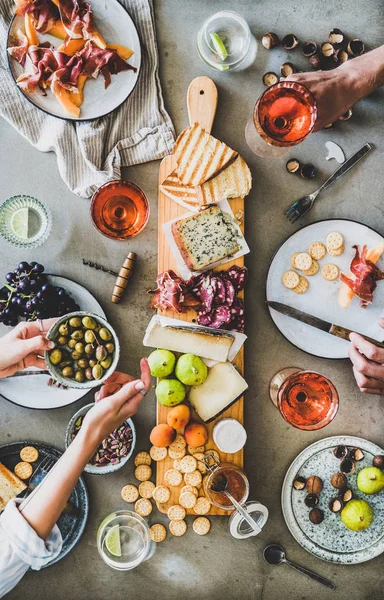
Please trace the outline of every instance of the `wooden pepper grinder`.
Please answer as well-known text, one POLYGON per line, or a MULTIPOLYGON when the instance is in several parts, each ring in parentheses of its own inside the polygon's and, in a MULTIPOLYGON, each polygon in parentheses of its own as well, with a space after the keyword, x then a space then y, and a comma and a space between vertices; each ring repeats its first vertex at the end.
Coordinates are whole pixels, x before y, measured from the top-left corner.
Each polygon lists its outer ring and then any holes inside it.
POLYGON ((126 258, 118 274, 114 287, 111 299, 113 303, 119 303, 127 287, 129 279, 131 278, 135 265, 137 258, 136 252, 130 252, 126 258))

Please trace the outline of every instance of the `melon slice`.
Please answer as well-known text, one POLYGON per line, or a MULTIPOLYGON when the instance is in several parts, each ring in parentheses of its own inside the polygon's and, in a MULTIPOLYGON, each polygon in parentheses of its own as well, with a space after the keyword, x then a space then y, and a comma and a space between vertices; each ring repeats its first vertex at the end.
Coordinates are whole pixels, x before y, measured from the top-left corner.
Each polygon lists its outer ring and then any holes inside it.
POLYGON ((107 48, 114 49, 123 60, 127 60, 132 56, 134 52, 130 48, 117 44, 107 44, 107 48))
POLYGON ((29 46, 39 45, 39 39, 36 31, 32 21, 31 15, 28 13, 26 13, 24 18, 25 26, 25 31, 29 46))
MULTIPOLYGON (((338 297, 338 304, 343 308, 347 308, 351 302, 355 294, 344 282, 341 282, 338 297)), ((375 247, 368 250, 366 258, 371 262, 376 263, 384 251, 384 243, 382 242, 375 247)), ((349 273, 349 277, 353 278, 354 277, 352 273, 349 273)))
POLYGON ((83 91, 85 83, 88 77, 84 75, 80 75, 78 81, 78 86, 77 84, 78 92, 69 92, 70 99, 77 107, 81 106, 84 100, 84 95, 83 91))
POLYGON ((66 36, 66 32, 65 29, 61 20, 57 20, 54 25, 47 33, 56 37, 64 40, 66 36))
POLYGON ((91 41, 97 46, 102 49, 106 49, 107 45, 101 33, 100 33, 95 27, 91 37, 91 41))
POLYGON ((56 49, 60 52, 62 52, 69 56, 73 56, 76 52, 78 52, 84 47, 86 42, 83 38, 79 39, 74 39, 72 38, 65 46, 65 43, 62 44, 56 49))
POLYGON ((80 109, 72 100, 69 92, 62 87, 54 77, 51 84, 51 90, 57 100, 67 113, 74 117, 78 118, 80 115, 80 109))
POLYGON ((59 7, 59 0, 52 0, 53 3, 58 7, 59 7))

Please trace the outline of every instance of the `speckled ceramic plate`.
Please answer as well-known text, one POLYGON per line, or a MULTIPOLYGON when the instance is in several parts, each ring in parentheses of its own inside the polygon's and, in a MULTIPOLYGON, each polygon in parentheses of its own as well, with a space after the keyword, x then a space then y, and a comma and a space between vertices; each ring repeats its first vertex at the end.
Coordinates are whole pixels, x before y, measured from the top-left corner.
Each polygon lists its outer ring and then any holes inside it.
MULTIPOLYGON (((83 479, 80 478, 70 497, 70 508, 64 511, 59 518, 57 524, 63 537, 63 545, 62 550, 58 557, 50 562, 47 566, 54 564, 66 556, 78 542, 84 530, 87 521, 89 508, 88 493, 83 479)), ((39 453, 39 457, 37 461, 32 464, 34 473, 42 460, 48 456, 57 460, 61 457, 62 452, 55 448, 42 443, 31 441, 25 441, 0 445, 0 460, 8 469, 13 470, 15 466, 20 460, 20 452, 23 447, 31 445, 38 449, 39 453)), ((19 497, 23 498, 23 492, 19 497)))
POLYGON ((304 450, 293 462, 287 472, 282 489, 282 509, 287 526, 298 543, 305 549, 320 559, 332 562, 346 564, 355 564, 367 561, 381 554, 384 550, 384 492, 368 496, 359 491, 356 484, 356 475, 363 467, 372 466, 372 458, 377 454, 384 454, 379 446, 361 438, 349 436, 334 436, 314 443, 304 450), (337 495, 337 491, 331 485, 330 480, 333 474, 338 472, 340 461, 333 455, 333 449, 338 445, 361 448, 365 455, 363 460, 356 463, 356 472, 348 476, 348 486, 353 490, 354 498, 365 499, 374 510, 374 521, 368 529, 360 532, 353 532, 346 528, 342 522, 339 514, 331 513, 328 507, 329 500, 337 495), (315 525, 308 519, 309 510, 304 503, 306 491, 298 491, 293 488, 293 480, 299 475, 306 478, 312 475, 318 475, 323 481, 324 487, 319 497, 320 501, 318 507, 324 511, 325 517, 321 524, 315 525))
MULTIPOLYGON (((267 277, 266 292, 267 300, 280 302, 296 308, 332 323, 357 331, 380 341, 384 339, 383 331, 377 321, 382 315, 382 308, 384 304, 384 283, 379 282, 374 294, 373 304, 364 309, 360 308, 358 298, 354 297, 348 309, 341 308, 337 300, 340 284, 339 280, 330 282, 322 277, 320 271, 314 276, 308 277, 309 287, 307 292, 300 295, 284 287, 281 280, 284 272, 292 269, 290 261, 293 254, 299 251, 307 251, 310 244, 315 241, 325 242, 327 234, 333 231, 341 231, 345 241, 345 251, 340 257, 333 257, 328 254, 320 261, 320 268, 326 263, 336 264, 342 272, 348 273, 350 263, 354 255, 353 245, 357 244, 361 247, 366 243, 370 249, 383 241, 383 237, 369 227, 353 221, 337 219, 316 222, 297 231, 284 242, 276 252, 272 260, 267 277)), ((348 342, 270 309, 271 316, 275 324, 283 335, 298 348, 318 357, 337 359, 348 358, 348 342)), ((384 261, 382 257, 377 264, 383 269, 384 261)))

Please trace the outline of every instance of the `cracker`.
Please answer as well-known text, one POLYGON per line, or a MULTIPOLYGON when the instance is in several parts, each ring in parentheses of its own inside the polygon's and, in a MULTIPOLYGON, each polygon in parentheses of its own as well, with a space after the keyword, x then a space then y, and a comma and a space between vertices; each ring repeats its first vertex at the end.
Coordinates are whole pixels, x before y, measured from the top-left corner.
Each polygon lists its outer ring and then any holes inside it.
POLYGON ((175 459, 173 463, 173 468, 179 471, 181 471, 181 460, 179 459, 175 459))
POLYGON ((153 482, 149 481, 145 481, 140 483, 138 490, 141 497, 149 499, 152 498, 153 492, 155 488, 155 484, 153 482))
POLYGON ((39 456, 39 452, 38 451, 35 447, 31 446, 25 446, 20 452, 20 457, 23 462, 26 462, 31 463, 36 462, 39 456))
POLYGON ((25 480, 29 478, 32 474, 33 470, 33 468, 31 464, 27 462, 19 462, 14 468, 14 472, 16 476, 23 480, 25 480))
POLYGON ((175 469, 170 469, 165 472, 164 477, 166 483, 171 486, 177 486, 181 484, 182 482, 182 476, 181 472, 175 469))
POLYGON ((299 283, 299 275, 295 271, 289 270, 284 273, 282 278, 282 282, 284 286, 288 289, 294 289, 299 283))
POLYGON ((180 469, 182 473, 191 473, 196 470, 197 466, 197 460, 193 457, 195 456, 187 455, 181 459, 180 464, 180 469))
POLYGON ((197 498, 199 494, 199 493, 196 487, 189 485, 185 485, 181 488, 180 493, 181 494, 183 494, 185 492, 190 492, 194 493, 197 498))
POLYGON ((205 517, 199 517, 194 520, 193 525, 193 530, 196 534, 201 535, 205 535, 210 531, 211 525, 209 519, 205 517))
POLYGON ((166 529, 163 524, 155 524, 150 527, 149 531, 151 540, 156 543, 161 543, 165 539, 167 534, 166 529))
POLYGON ((169 447, 168 450, 168 454, 170 457, 171 458, 175 460, 178 459, 182 459, 186 454, 186 448, 182 448, 180 451, 176 451, 169 447))
POLYGON ((312 242, 308 250, 308 254, 314 259, 318 261, 325 257, 327 250, 325 245, 321 242, 312 242))
POLYGON ((208 498, 204 496, 200 496, 197 500, 195 505, 193 508, 194 512, 199 515, 204 515, 208 513, 211 507, 211 503, 208 498))
POLYGON ((216 459, 216 460, 220 461, 220 455, 218 451, 213 449, 207 449, 205 453, 205 455, 209 454, 213 454, 213 455, 216 459))
POLYGON ((342 234, 338 232, 332 232, 327 235, 326 240, 326 246, 329 252, 329 249, 336 250, 340 248, 344 245, 344 238, 342 234))
POLYGON ((186 442, 184 437, 180 434, 177 434, 175 439, 169 446, 170 449, 175 452, 179 452, 183 450, 186 446, 186 442))
POLYGON ((198 460, 197 463, 197 468, 204 476, 207 472, 207 469, 204 462, 200 460, 198 460))
POLYGON ((158 462, 164 460, 167 456, 168 452, 166 447, 160 447, 152 446, 150 449, 150 457, 156 462, 158 462))
POLYGON ((148 465, 148 467, 151 463, 151 458, 149 453, 145 451, 142 451, 137 454, 134 459, 134 463, 136 467, 142 465, 148 465))
POLYGON ((303 271, 309 269, 311 266, 312 262, 312 258, 309 254, 305 252, 301 252, 296 256, 295 260, 296 268, 303 271))
POLYGON ((140 481, 146 481, 150 479, 152 475, 152 471, 151 467, 145 464, 142 464, 135 468, 134 477, 140 481))
POLYGON ((150 500, 145 498, 141 498, 136 501, 135 506, 135 512, 141 516, 144 517, 149 516, 151 513, 153 508, 150 500))
POLYGON ((198 461, 203 461, 204 457, 205 457, 205 453, 195 453, 194 458, 198 461))
POLYGON ((128 503, 132 503, 136 501, 139 497, 139 491, 136 486, 132 485, 133 484, 128 484, 123 487, 121 491, 121 496, 124 501, 128 503))
POLYGON ((296 266, 296 258, 300 253, 301 252, 297 252, 293 254, 291 258, 291 265, 294 269, 298 268, 296 266))
POLYGON ((319 264, 316 259, 312 259, 312 264, 310 268, 308 270, 304 270, 303 272, 305 276, 314 276, 319 270, 319 264))
POLYGON ((331 263, 326 263, 328 264, 323 265, 321 270, 321 274, 325 280, 330 281, 334 281, 338 278, 339 274, 339 269, 336 265, 331 263))
POLYGON ((184 520, 180 520, 176 521, 172 520, 169 524, 169 530, 171 534, 177 537, 184 535, 187 529, 187 525, 185 521, 184 520))
POLYGON ((202 482, 202 474, 197 470, 196 470, 191 473, 186 473, 184 476, 184 480, 187 485, 191 485, 195 487, 198 487, 202 482))
POLYGON ((345 249, 344 245, 343 245, 338 249, 327 248, 329 254, 334 257, 337 257, 343 254, 345 249))
POLYGON ((169 501, 171 495, 170 491, 168 487, 161 485, 159 485, 155 487, 155 488, 152 495, 155 501, 161 503, 165 503, 169 501))
POLYGON ((205 451, 205 446, 201 446, 195 447, 188 445, 187 448, 188 452, 190 455, 194 455, 197 453, 204 453, 205 451))
POLYGON ((293 290, 294 292, 298 294, 302 294, 306 292, 308 290, 309 284, 308 280, 304 277, 302 276, 301 275, 299 279, 299 283, 293 290))
POLYGON ((181 494, 180 495, 179 500, 179 504, 183 507, 187 509, 190 509, 194 507, 197 501, 197 498, 193 492, 192 492, 187 491, 181 494))
POLYGON ((186 513, 185 508, 180 505, 173 505, 168 509, 167 514, 168 518, 172 521, 180 521, 185 519, 186 513))

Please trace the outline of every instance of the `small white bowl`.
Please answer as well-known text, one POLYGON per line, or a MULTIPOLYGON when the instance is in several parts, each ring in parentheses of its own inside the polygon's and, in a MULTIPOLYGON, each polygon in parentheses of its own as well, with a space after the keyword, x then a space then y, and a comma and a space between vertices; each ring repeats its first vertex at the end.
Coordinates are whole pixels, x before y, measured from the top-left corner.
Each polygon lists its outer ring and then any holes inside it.
MULTIPOLYGON (((131 417, 124 422, 132 429, 132 440, 131 447, 127 455, 121 458, 120 462, 103 466, 95 466, 88 463, 84 469, 85 472, 90 474, 101 475, 111 473, 117 471, 125 465, 131 457, 134 451, 136 443, 136 430, 131 417)), ((74 431, 75 423, 79 417, 84 417, 87 412, 95 405, 93 403, 82 407, 82 408, 73 415, 68 424, 65 436, 65 445, 66 450, 72 442, 72 435, 74 431)))

